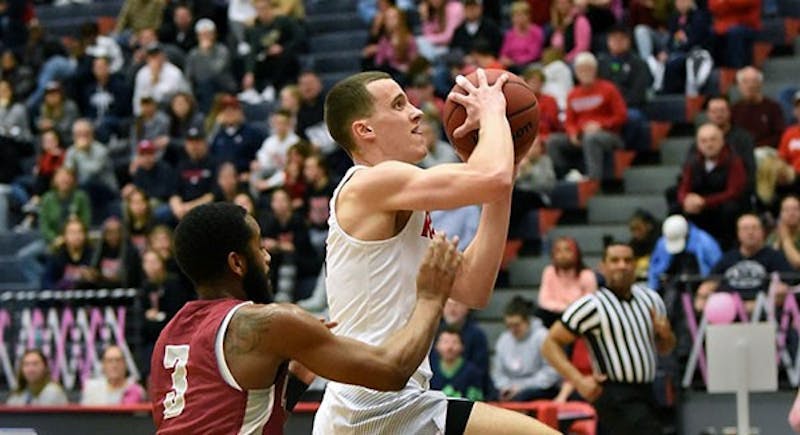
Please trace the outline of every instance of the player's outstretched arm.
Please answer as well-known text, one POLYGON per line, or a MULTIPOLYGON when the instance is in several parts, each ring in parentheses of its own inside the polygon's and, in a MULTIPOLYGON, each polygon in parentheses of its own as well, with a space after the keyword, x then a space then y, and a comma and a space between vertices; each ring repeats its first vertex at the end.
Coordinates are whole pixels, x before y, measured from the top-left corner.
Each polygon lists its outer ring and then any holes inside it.
MULTIPOLYGON (((262 355, 265 362, 275 358, 281 360, 292 359, 299 362, 316 374, 335 381, 363 386, 379 390, 398 390, 404 387, 411 376, 427 354, 439 322, 442 308, 449 295, 455 273, 459 266, 461 258, 456 249, 457 241, 448 241, 441 235, 434 239, 421 266, 417 281, 417 301, 414 311, 406 325, 377 347, 359 341, 334 335, 317 319, 298 307, 289 304, 245 307, 239 310, 232 320, 231 327, 258 337, 252 351, 253 355, 262 355)), ((236 334, 229 331, 228 337, 236 334)))

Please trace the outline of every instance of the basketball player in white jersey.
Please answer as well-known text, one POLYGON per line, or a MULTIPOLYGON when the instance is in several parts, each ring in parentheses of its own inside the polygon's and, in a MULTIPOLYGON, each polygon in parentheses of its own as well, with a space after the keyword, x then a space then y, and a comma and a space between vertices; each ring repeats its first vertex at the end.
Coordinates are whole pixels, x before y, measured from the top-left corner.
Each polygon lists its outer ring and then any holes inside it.
MULTIPOLYGON (((330 317, 340 322, 334 333, 370 343, 378 343, 404 324, 414 306, 413 278, 434 231, 427 210, 448 209, 474 204, 484 204, 476 237, 465 251, 450 297, 475 308, 485 307, 491 296, 507 236, 514 171, 514 157, 511 133, 505 116, 506 102, 502 92, 505 76, 489 87, 484 70, 479 70, 477 87, 461 76, 457 81, 468 93, 449 97, 467 109, 467 122, 454 132, 458 137, 479 127, 479 143, 466 163, 440 165, 424 170, 413 165, 426 157, 427 149, 420 125, 422 112, 411 104, 400 86, 385 73, 363 72, 341 81, 330 91, 325 104, 325 120, 333 138, 344 148, 356 164, 346 174, 332 196, 327 245, 327 283, 330 317)), ((524 414, 463 400, 448 400, 441 392, 429 390, 430 364, 426 358, 404 388, 396 392, 382 392, 333 382, 329 383, 314 422, 314 435, 349 434, 546 434, 558 433, 524 414)))

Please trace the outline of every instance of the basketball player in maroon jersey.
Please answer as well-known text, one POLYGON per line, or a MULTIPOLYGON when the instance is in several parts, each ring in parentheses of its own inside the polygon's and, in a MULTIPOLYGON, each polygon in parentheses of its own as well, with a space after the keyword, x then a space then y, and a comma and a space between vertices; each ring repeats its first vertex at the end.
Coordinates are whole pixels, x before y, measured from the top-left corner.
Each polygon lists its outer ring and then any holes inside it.
POLYGON ((262 247, 259 226, 241 207, 227 203, 214 203, 197 207, 187 214, 176 229, 174 241, 177 262, 194 283, 200 299, 184 306, 163 330, 156 344, 151 363, 150 392, 156 426, 159 434, 183 434, 198 433, 281 434, 287 405, 287 367, 290 360, 295 360, 317 374, 330 379, 381 390, 397 390, 403 387, 427 354, 461 259, 456 249, 457 240, 449 241, 439 234, 426 252, 417 279, 417 304, 406 325, 379 346, 373 346, 351 339, 334 335, 317 319, 291 304, 263 304, 271 300, 268 275, 270 256, 262 247))

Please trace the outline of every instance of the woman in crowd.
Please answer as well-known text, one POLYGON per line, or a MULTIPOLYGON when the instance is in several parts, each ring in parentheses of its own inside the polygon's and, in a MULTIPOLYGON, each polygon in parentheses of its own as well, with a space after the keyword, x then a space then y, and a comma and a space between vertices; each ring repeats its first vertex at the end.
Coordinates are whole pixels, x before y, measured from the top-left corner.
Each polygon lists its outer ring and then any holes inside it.
POLYGON ((543 272, 538 298, 539 316, 547 327, 557 320, 568 306, 580 297, 597 289, 597 281, 595 273, 583 263, 582 254, 576 240, 569 237, 560 237, 554 241, 551 252, 552 263, 545 268, 543 272))
POLYGON ((101 355, 102 373, 100 377, 89 379, 83 385, 81 397, 81 405, 103 405, 110 406, 142 403, 145 398, 145 392, 143 387, 129 377, 125 355, 119 346, 112 345, 107 347, 101 355))
POLYGON ((98 272, 92 267, 93 251, 89 243, 86 226, 81 219, 74 215, 67 218, 60 240, 56 241, 55 250, 48 260, 42 280, 42 289, 67 289, 94 288, 98 279, 98 272))
POLYGON ((88 226, 91 221, 91 207, 89 199, 85 192, 76 188, 76 178, 73 171, 62 166, 53 174, 52 187, 42 198, 39 219, 39 228, 46 243, 51 246, 62 232, 64 223, 67 217, 74 215, 79 217, 84 226, 88 226))
POLYGON ((134 188, 125 199, 125 211, 124 215, 125 223, 125 230, 129 236, 131 242, 136 248, 138 253, 142 254, 147 246, 147 237, 154 224, 151 203, 144 192, 138 188, 134 188))
POLYGON ((419 50, 419 54, 430 61, 434 61, 440 56, 448 51, 448 47, 456 28, 461 25, 464 18, 464 8, 462 2, 457 0, 421 0, 418 9, 419 16, 422 23, 422 35, 417 38, 417 46, 419 50))
POLYGON ((39 349, 30 349, 25 351, 22 356, 17 375, 17 385, 7 400, 7 405, 18 406, 32 405, 47 406, 65 405, 69 402, 62 387, 52 380, 48 361, 44 354, 39 349))
POLYGON ((544 35, 542 30, 538 25, 531 23, 530 16, 530 5, 524 1, 516 1, 511 6, 511 17, 512 27, 506 31, 500 53, 500 62, 505 66, 513 71, 520 72, 530 63, 538 60, 541 56, 544 39, 544 35))
POLYGON ((555 0, 551 7, 550 35, 549 46, 564 53, 564 60, 570 64, 578 54, 585 51, 589 51, 591 47, 592 31, 591 26, 588 20, 584 15, 575 5, 573 0, 555 0))
POLYGON ((120 219, 116 217, 110 217, 105 220, 102 227, 102 235, 95 250, 92 265, 98 274, 96 284, 101 287, 114 288, 138 287, 141 279, 140 271, 141 261, 137 251, 130 241, 120 219))

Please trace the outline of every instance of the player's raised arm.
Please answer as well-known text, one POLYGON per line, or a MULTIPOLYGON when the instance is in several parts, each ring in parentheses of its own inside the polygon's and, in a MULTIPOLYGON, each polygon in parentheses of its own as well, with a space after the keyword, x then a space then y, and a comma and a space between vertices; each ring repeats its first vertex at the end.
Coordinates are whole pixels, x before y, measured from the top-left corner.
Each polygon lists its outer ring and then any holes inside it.
POLYGON ((380 390, 401 390, 427 354, 437 328, 443 306, 449 295, 453 280, 462 259, 456 248, 457 240, 448 241, 440 234, 434 239, 421 265, 417 281, 417 300, 415 308, 406 325, 378 346, 371 346, 359 341, 334 335, 320 321, 298 307, 291 305, 262 305, 242 308, 235 314, 226 338, 226 358, 239 357, 228 353, 237 346, 228 346, 227 340, 247 341, 259 337, 252 348, 251 358, 257 358, 259 354, 275 356, 279 358, 296 360, 318 375, 335 381, 363 386, 380 390))

